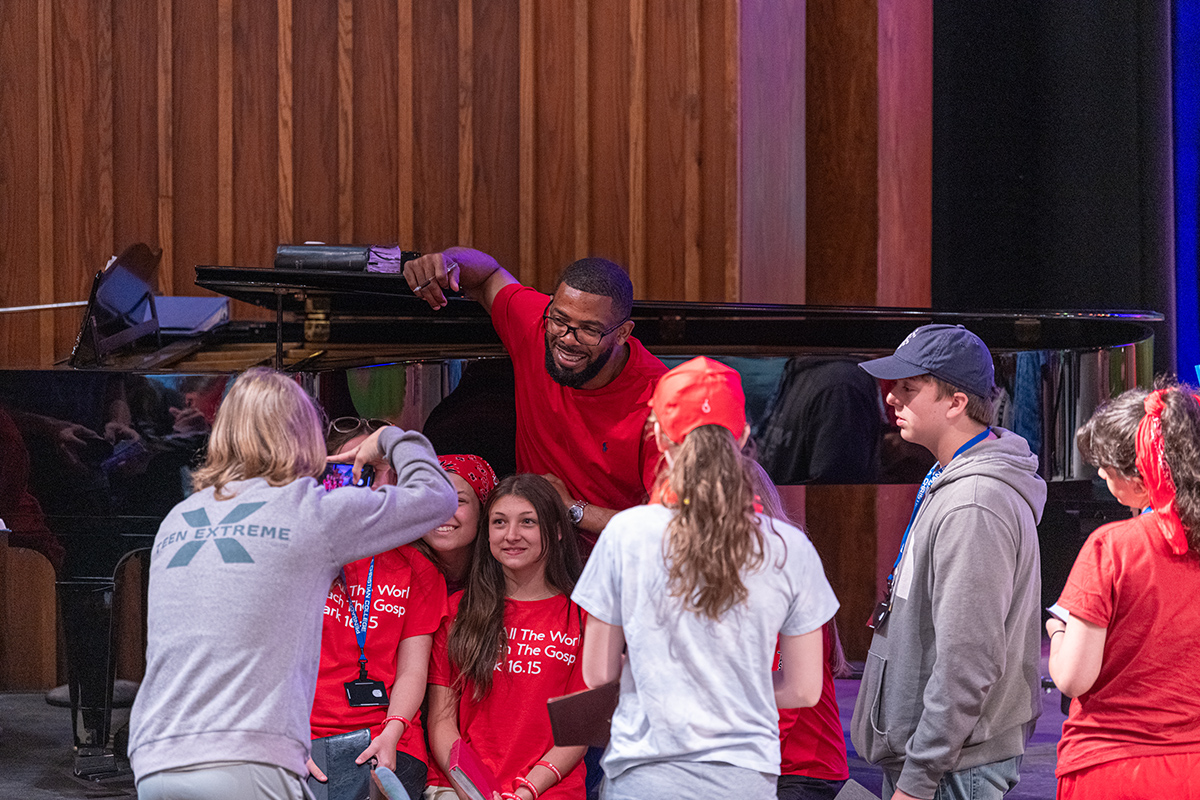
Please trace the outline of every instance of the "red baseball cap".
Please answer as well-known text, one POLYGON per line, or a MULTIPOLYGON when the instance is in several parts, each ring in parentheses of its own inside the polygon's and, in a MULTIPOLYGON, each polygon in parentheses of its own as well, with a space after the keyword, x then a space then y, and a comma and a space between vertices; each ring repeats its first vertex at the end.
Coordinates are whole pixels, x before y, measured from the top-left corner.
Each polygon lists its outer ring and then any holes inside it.
POLYGON ((746 427, 745 400, 740 374, 734 369, 705 357, 697 357, 675 367, 660 378, 650 402, 662 432, 673 442, 680 443, 690 431, 704 425, 719 425, 729 430, 735 438, 741 436, 746 427))

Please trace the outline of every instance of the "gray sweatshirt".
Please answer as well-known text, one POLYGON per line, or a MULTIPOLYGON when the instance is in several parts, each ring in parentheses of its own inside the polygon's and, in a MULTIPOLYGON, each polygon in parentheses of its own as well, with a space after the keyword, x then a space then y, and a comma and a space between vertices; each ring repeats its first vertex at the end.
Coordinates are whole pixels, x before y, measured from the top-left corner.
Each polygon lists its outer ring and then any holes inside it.
POLYGON ((1019 435, 993 427, 1000 439, 983 441, 953 460, 932 484, 915 520, 896 580, 896 596, 890 617, 872 639, 850 731, 855 749, 866 760, 901 772, 897 787, 917 798, 931 798, 943 774, 1021 755, 1041 708, 1039 689, 1040 642, 1040 562, 1036 527, 1046 499, 1046 485, 1036 473, 1037 459, 1019 435))
POLYGON ((129 751, 136 779, 161 770, 208 762, 247 761, 278 765, 303 776, 310 745, 309 719, 317 674, 325 597, 342 565, 411 542, 452 516, 458 499, 429 444, 419 433, 388 429, 379 441, 398 475, 398 485, 373 490, 345 488, 327 492, 318 481, 307 477, 273 488, 262 477, 229 484, 225 493, 237 493, 230 500, 216 501, 212 487, 196 493, 170 511, 159 529, 151 554, 146 675, 131 712, 129 751))

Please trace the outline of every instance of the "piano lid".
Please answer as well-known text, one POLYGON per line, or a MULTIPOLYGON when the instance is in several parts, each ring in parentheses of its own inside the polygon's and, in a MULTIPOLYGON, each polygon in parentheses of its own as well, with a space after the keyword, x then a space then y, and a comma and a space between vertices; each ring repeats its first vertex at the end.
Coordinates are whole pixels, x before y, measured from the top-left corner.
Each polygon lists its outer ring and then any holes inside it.
MULTIPOLYGON (((1161 313, 1136 310, 1018 310, 942 311, 925 308, 869 308, 802 305, 635 301, 632 314, 637 339, 658 354, 747 351, 778 353, 819 350, 865 352, 893 350, 914 327, 930 323, 963 324, 983 338, 995 352, 1034 350, 1088 350, 1120 346, 1145 340, 1153 334, 1148 325, 1164 320, 1161 313)), ((415 323, 408 332, 422 342, 460 340, 451 331, 458 323, 477 331, 488 314, 475 302, 451 295, 448 307, 435 311, 412 294, 403 277, 395 274, 209 266, 196 266, 196 285, 258 306, 305 315, 315 299, 330 319, 331 341, 367 341, 365 331, 354 332, 360 322, 371 325, 377 338, 379 318, 415 323)))

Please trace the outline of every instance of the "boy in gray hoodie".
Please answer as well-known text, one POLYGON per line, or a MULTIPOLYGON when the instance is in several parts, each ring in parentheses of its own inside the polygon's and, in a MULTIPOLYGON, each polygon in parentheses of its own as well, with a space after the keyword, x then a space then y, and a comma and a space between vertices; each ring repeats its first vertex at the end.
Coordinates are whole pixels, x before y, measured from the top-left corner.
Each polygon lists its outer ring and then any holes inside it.
POLYGON ((873 377, 898 381, 887 396, 903 438, 928 448, 939 460, 923 483, 889 579, 887 595, 872 618, 874 633, 852 722, 851 739, 860 756, 884 770, 883 798, 924 800, 1000 798, 1018 783, 1020 760, 1041 708, 1039 691, 1040 635, 1040 565, 1036 527, 1046 499, 1046 486, 1037 473, 1037 460, 1022 437, 991 425, 994 375, 992 358, 984 342, 961 326, 925 325, 908 336, 893 355, 859 365, 873 377))

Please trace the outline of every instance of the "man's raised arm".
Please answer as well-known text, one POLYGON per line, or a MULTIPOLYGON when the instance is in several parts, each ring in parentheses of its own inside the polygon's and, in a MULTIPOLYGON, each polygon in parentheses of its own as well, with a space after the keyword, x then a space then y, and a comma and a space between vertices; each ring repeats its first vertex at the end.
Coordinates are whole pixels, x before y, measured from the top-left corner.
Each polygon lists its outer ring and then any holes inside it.
POLYGON ((505 269, 490 255, 474 249, 463 247, 451 247, 441 253, 427 254, 405 264, 403 274, 415 295, 425 300, 435 311, 447 305, 445 290, 461 291, 468 297, 477 301, 490 313, 492 303, 498 292, 506 285, 518 283, 515 277, 505 269))

